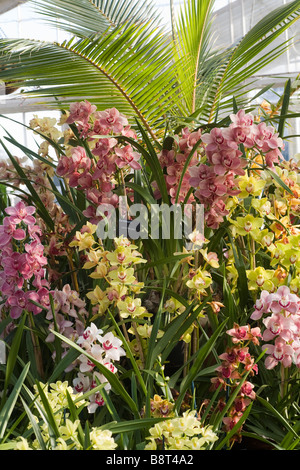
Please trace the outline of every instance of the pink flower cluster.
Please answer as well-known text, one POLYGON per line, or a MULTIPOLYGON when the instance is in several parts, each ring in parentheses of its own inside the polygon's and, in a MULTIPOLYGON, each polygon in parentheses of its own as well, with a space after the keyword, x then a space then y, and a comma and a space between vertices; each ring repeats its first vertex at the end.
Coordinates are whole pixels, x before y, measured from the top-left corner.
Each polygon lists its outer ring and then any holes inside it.
MULTIPOLYGON (((168 193, 173 204, 176 202, 176 196, 185 163, 190 153, 194 146, 201 138, 201 131, 190 132, 188 128, 183 128, 181 136, 176 136, 174 147, 172 150, 163 149, 158 156, 161 166, 165 171, 164 175, 168 193)), ((189 166, 184 175, 181 183, 180 192, 177 203, 184 202, 185 199, 190 188, 190 168, 198 163, 198 153, 195 151, 189 164, 189 166)), ((155 192, 154 194, 157 199, 161 196, 156 184, 154 184, 155 192)), ((193 195, 190 196, 187 202, 190 203, 194 201, 193 195)))
POLYGON ((227 138, 238 143, 243 144, 245 148, 254 149, 258 154, 264 154, 266 166, 273 167, 274 163, 279 163, 279 158, 283 159, 283 157, 280 149, 284 149, 284 145, 283 141, 276 132, 274 126, 268 126, 264 121, 257 124, 254 123, 254 119, 252 114, 245 114, 244 110, 240 110, 236 115, 231 115, 232 124, 226 132, 227 138))
MULTIPOLYGON (((56 289, 51 291, 50 293, 53 299, 54 313, 52 310, 50 303, 49 294, 48 297, 48 311, 45 318, 50 321, 49 328, 50 332, 46 338, 46 342, 51 343, 54 341, 55 337, 52 332, 56 327, 58 332, 67 338, 73 341, 77 340, 79 336, 83 334, 85 325, 84 320, 88 317, 88 312, 86 309, 86 303, 80 298, 78 293, 71 288, 69 284, 63 286, 62 290, 56 289), (55 316, 55 322, 54 324, 53 312, 55 316)), ((65 355, 69 349, 69 344, 62 342, 62 346, 64 349, 63 355, 65 355)), ((67 369, 68 370, 73 369, 74 365, 67 369)), ((53 358, 55 358, 56 351, 54 351, 53 358)))
POLYGON ((96 215, 96 208, 101 204, 110 204, 116 207, 118 203, 118 195, 114 193, 115 185, 115 176, 121 168, 137 170, 141 168, 139 161, 140 155, 134 151, 130 144, 121 146, 114 136, 118 134, 133 138, 137 138, 135 134, 130 128, 127 118, 114 108, 103 111, 96 111, 96 107, 87 101, 70 104, 70 113, 66 121, 67 124, 75 124, 81 138, 85 140, 90 150, 88 154, 83 146, 79 145, 70 149, 70 154, 62 156, 58 163, 56 171, 57 176, 69 178, 69 185, 83 191, 87 199, 91 203, 84 213, 94 224, 97 220, 96 215))
POLYGON ((243 157, 240 148, 241 143, 245 149, 254 149, 257 154, 264 154, 266 164, 270 167, 279 162, 279 157, 283 157, 279 149, 283 147, 283 142, 274 131, 274 127, 268 126, 263 122, 255 125, 253 116, 250 114, 245 114, 244 110, 239 110, 236 115, 232 114, 230 117, 232 122, 228 128, 213 128, 210 133, 204 134, 200 137, 205 146, 206 162, 198 164, 189 168, 190 179, 189 184, 195 189, 194 196, 205 208, 205 217, 207 226, 213 229, 217 228, 224 218, 228 213, 225 206, 227 198, 230 196, 238 195, 240 191, 236 184, 236 177, 244 175, 244 169, 247 163, 243 157))
POLYGON ((9 311, 10 315, 13 319, 19 318, 24 310, 31 311, 34 315, 39 313, 43 310, 32 301, 44 306, 45 295, 47 296, 49 287, 48 282, 45 277, 45 267, 47 263, 47 259, 44 255, 44 248, 40 240, 41 230, 36 224, 36 220, 34 216, 35 208, 32 206, 26 206, 24 202, 20 201, 14 206, 7 207, 5 210, 8 216, 3 219, 3 223, 0 227, 0 266, 2 269, 0 272, 0 290, 2 298, 5 300, 4 307, 9 311))
POLYGON ((265 365, 267 369, 272 369, 281 363, 285 367, 289 367, 294 363, 300 369, 300 298, 295 294, 291 293, 287 286, 280 286, 274 294, 267 291, 262 291, 260 298, 256 301, 251 318, 257 320, 268 314, 262 321, 265 327, 263 334, 263 340, 266 342, 272 341, 273 343, 266 344, 262 346, 268 356, 265 361, 265 365))
MULTIPOLYGON (((252 328, 248 325, 242 326, 235 324, 233 328, 227 331, 232 340, 233 346, 227 348, 226 352, 218 356, 222 361, 220 365, 216 369, 218 374, 216 378, 211 379, 213 389, 217 389, 220 385, 223 390, 233 390, 239 385, 244 373, 249 372, 250 377, 258 373, 258 367, 250 353, 247 345, 251 342, 257 346, 261 337, 260 328, 252 328)), ((250 381, 244 381, 234 402, 227 415, 223 420, 224 425, 227 432, 231 430, 239 421, 248 406, 256 397, 254 390, 254 386, 250 381)), ((224 407, 224 400, 220 400, 219 405, 220 410, 224 407)), ((234 439, 239 439, 239 433, 237 433, 234 439)))
MULTIPOLYGON (((99 363, 106 367, 108 370, 114 374, 118 371, 113 362, 120 361, 120 358, 126 354, 122 347, 122 341, 111 332, 102 335, 103 331, 97 327, 94 323, 91 323, 77 340, 77 344, 83 349, 99 363)), ((84 393, 94 388, 98 385, 96 377, 100 383, 106 384, 104 389, 108 392, 111 387, 106 377, 102 374, 98 372, 96 366, 91 359, 82 353, 78 358, 79 372, 77 376, 73 381, 73 386, 76 393, 84 393)), ((101 394, 99 391, 89 396, 90 404, 88 408, 89 413, 94 413, 99 406, 103 406, 105 403, 101 394)))

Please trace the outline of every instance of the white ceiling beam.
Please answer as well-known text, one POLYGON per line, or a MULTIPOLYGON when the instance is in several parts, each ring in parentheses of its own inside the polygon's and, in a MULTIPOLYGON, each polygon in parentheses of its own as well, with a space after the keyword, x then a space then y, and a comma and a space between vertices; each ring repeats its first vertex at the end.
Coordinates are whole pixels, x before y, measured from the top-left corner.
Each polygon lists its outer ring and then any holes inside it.
POLYGON ((24 3, 28 0, 0 0, 0 14, 2 14, 14 8, 20 4, 24 3))

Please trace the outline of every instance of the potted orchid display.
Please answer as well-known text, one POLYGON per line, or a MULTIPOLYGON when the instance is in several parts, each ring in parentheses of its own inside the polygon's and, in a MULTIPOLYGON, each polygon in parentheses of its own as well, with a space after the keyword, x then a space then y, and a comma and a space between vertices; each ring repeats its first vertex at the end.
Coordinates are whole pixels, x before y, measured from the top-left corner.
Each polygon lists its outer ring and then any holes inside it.
MULTIPOLYGON (((0 162, 0 344, 4 353, 0 366, 0 450, 86 450, 163 452, 176 451, 185 464, 196 450, 237 450, 242 449, 299 450, 300 288, 300 167, 298 154, 284 158, 286 120, 300 114, 289 114, 290 97, 299 87, 299 80, 287 82, 278 103, 256 102, 270 86, 257 92, 251 101, 241 85, 287 48, 283 43, 266 52, 265 48, 300 17, 299 0, 284 5, 259 22, 240 42, 222 52, 211 51, 209 37, 213 1, 187 1, 176 24, 172 24, 172 35, 163 33, 146 3, 70 0, 37 0, 37 8, 52 21, 62 19, 61 27, 73 36, 62 44, 23 40, 1 39, 0 79, 22 89, 22 96, 42 99, 60 111, 59 118, 34 116, 28 125, 18 123, 34 136, 36 148, 26 147, 6 130, 0 144, 7 158, 0 162), (23 154, 17 157, 12 148, 23 154)), ((119 463, 115 453, 109 463, 119 463)))
POLYGON ((298 160, 293 158, 287 161, 282 157, 283 141, 275 128, 259 115, 240 110, 230 115, 227 126, 193 130, 187 126, 168 137, 157 153, 140 125, 141 140, 124 115, 115 108, 100 111, 86 100, 76 103, 63 113, 60 122, 36 116, 30 123, 31 130, 41 139, 37 153, 28 150, 27 155, 33 159, 27 164, 14 157, 1 141, 11 161, 1 165, 2 181, 6 181, 7 191, 2 199, 3 218, 0 230, 1 264, 1 335, 9 350, 1 404, 1 436, 4 448, 35 449, 182 449, 186 450, 230 448, 243 440, 242 436, 255 436, 272 447, 297 446, 297 422, 294 402, 286 401, 294 392, 300 365, 299 328, 299 233, 297 222, 299 209, 298 160), (7 427, 18 398, 26 412, 20 437, 14 439, 7 427), (256 416, 263 412, 272 416, 263 426, 256 416), (277 421, 280 442, 271 433, 273 420, 277 421), (122 211, 126 212, 126 225, 121 225, 122 211), (189 223, 196 219, 199 211, 196 229, 189 223), (12 204, 11 195, 18 195, 12 204))

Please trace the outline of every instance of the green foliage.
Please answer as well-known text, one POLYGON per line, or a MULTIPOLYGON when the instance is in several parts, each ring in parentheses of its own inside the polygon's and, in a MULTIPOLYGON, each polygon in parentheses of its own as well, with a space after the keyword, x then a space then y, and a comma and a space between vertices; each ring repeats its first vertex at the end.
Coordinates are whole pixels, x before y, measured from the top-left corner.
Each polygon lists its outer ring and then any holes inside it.
MULTIPOLYGON (((105 299, 93 303, 93 294, 105 289, 108 273, 98 277, 83 267, 90 253, 89 246, 71 245, 82 228, 85 234, 89 228, 85 214, 88 202, 83 190, 69 186, 67 178, 55 176, 57 162, 66 150, 63 140, 56 140, 34 129, 50 146, 56 158, 41 154, 40 150, 27 149, 8 133, 0 142, 12 166, 14 178, 1 182, 0 207, 3 219, 12 194, 35 206, 43 232, 43 243, 50 251, 47 268, 51 286, 48 308, 33 301, 43 312, 34 316, 25 310, 18 319, 2 316, 0 324, 0 332, 5 338, 8 361, 0 366, 1 401, 0 406, 0 451, 30 445, 34 448, 90 450, 101 447, 101 439, 107 439, 108 449, 145 449, 152 427, 192 409, 204 427, 213 431, 219 439, 209 447, 218 450, 231 449, 236 440, 246 436, 277 449, 299 449, 299 371, 294 369, 285 377, 276 370, 268 370, 263 363, 264 354, 255 342, 246 344, 256 361, 241 376, 238 384, 231 380, 212 390, 212 382, 221 363, 220 356, 232 345, 226 332, 236 325, 254 325, 250 316, 259 293, 249 283, 249 272, 254 271, 254 263, 268 270, 272 257, 260 240, 235 232, 233 221, 246 214, 257 218, 259 214, 252 206, 250 197, 243 200, 231 199, 230 216, 216 229, 205 228, 207 253, 217 254, 218 263, 207 262, 205 250, 195 249, 187 251, 184 244, 187 240, 160 237, 137 240, 135 247, 146 263, 132 262, 138 285, 132 284, 142 305, 150 305, 150 314, 136 318, 120 314, 116 303, 97 312, 94 307, 105 307, 105 299), (65 286, 71 286, 81 299, 88 300, 85 326, 96 324, 103 334, 112 333, 120 340, 125 353, 113 372, 91 353, 79 345, 76 337, 62 333, 54 296, 55 290, 65 286), (224 421, 250 377, 257 389, 256 398, 229 430, 224 427, 224 421), (92 389, 77 395, 71 387, 75 376, 74 370, 82 357, 91 362, 97 374, 92 389), (32 177, 8 148, 7 142, 23 152, 35 164, 46 170, 47 178, 43 183, 32 177), (208 269, 209 284, 195 292, 187 283, 203 265, 208 269), (43 202, 44 192, 54 198, 54 206, 62 217, 58 225, 50 206, 43 202), (104 403, 93 414, 88 411, 89 400, 99 393, 104 403), (57 237, 55 247, 63 253, 58 255, 50 250, 51 236, 57 237), (254 368, 259 362, 259 375, 254 375, 254 368), (70 230, 62 225, 69 222, 70 230)), ((287 48, 286 42, 273 49, 268 46, 299 18, 300 1, 294 1, 284 5, 266 16, 237 44, 222 53, 211 50, 212 1, 186 1, 170 33, 159 28, 159 15, 149 16, 153 10, 140 0, 115 2, 96 0, 37 0, 35 5, 49 22, 61 18, 60 27, 72 34, 72 38, 62 44, 10 39, 1 40, 0 79, 16 83, 25 90, 24 96, 50 99, 53 106, 64 110, 71 101, 84 97, 102 109, 114 107, 129 116, 139 139, 121 135, 114 136, 120 145, 130 144, 141 156, 141 169, 116 175, 118 196, 124 191, 134 191, 128 205, 141 201, 147 209, 158 201, 154 195, 154 183, 160 192, 159 202, 171 205, 165 174, 158 156, 160 151, 171 149, 184 125, 205 130, 229 126, 229 112, 236 112, 245 100, 245 91, 240 84, 287 48)), ((248 164, 247 170, 258 176, 262 170, 268 183, 268 197, 273 201, 284 201, 294 194, 284 173, 255 162, 240 145, 248 164)), ((265 116, 267 122, 276 123, 280 136, 284 136, 285 123, 289 116, 291 85, 288 80, 282 99, 279 114, 265 116)), ((202 143, 199 139, 190 150, 180 175, 175 197, 177 203, 189 165, 202 143)), ((90 157, 94 157, 88 144, 80 135, 75 125, 71 125, 73 146, 82 146, 90 157)), ((279 218, 264 219, 267 228, 273 233, 287 225, 279 218)), ((107 254, 115 254, 112 240, 106 240, 97 247, 107 254)), ((297 278, 298 272, 288 265, 287 282, 297 278)), ((19 252, 25 247, 16 243, 19 252)), ((185 203, 193 191, 186 193, 185 203)))
POLYGON ((212 48, 213 0, 189 0, 185 1, 170 31, 162 27, 160 15, 150 3, 139 1, 110 2, 97 0, 51 1, 38 0, 33 5, 46 21, 57 25, 71 35, 71 39, 62 43, 46 43, 38 41, 1 39, 0 80, 13 82, 23 90, 22 96, 34 97, 47 100, 47 104, 62 109, 68 107, 70 102, 86 97, 100 109, 115 107, 132 119, 137 118, 156 141, 160 140, 166 123, 171 119, 173 128, 192 119, 199 124, 216 122, 218 116, 226 116, 231 108, 233 94, 239 107, 244 107, 248 104, 243 83, 257 73, 261 68, 284 52, 289 45, 284 41, 277 47, 269 47, 291 25, 299 18, 299 0, 295 0, 277 8, 260 21, 237 43, 225 50, 217 51, 212 48))

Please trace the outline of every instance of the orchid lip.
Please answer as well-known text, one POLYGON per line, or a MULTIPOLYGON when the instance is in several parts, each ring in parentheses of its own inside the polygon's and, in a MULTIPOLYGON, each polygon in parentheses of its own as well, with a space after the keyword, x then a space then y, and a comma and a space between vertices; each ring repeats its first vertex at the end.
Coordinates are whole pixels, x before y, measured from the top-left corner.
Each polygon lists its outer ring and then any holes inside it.
POLYGON ((274 359, 278 361, 282 361, 282 360, 284 356, 282 352, 280 355, 275 353, 272 355, 274 359))
POLYGON ((280 328, 279 325, 274 325, 274 327, 271 327, 270 330, 272 334, 276 335, 280 332, 280 328), (277 327, 276 329, 274 328, 277 327))
POLYGON ((291 302, 289 300, 285 300, 281 299, 279 302, 279 305, 283 308, 287 308, 290 304, 291 302))

